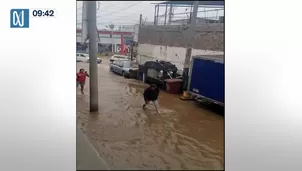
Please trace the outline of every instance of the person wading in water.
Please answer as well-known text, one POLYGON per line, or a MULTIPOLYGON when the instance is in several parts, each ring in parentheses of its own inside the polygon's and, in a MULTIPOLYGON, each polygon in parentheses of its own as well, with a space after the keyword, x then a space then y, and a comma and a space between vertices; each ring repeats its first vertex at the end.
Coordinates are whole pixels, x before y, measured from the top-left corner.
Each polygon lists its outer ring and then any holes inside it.
POLYGON ((144 106, 143 104, 143 108, 144 110, 146 106, 151 102, 152 102, 154 106, 157 111, 157 113, 160 113, 159 108, 158 98, 160 90, 159 89, 155 84, 152 84, 152 85, 145 89, 143 94, 145 102, 144 106))

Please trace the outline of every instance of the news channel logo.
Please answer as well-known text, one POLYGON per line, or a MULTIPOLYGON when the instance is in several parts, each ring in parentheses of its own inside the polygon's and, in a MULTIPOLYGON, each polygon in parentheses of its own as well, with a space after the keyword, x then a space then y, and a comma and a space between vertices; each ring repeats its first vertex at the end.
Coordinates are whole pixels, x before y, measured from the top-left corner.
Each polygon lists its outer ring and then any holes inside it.
POLYGON ((11 9, 10 14, 10 28, 29 28, 29 9, 11 9))

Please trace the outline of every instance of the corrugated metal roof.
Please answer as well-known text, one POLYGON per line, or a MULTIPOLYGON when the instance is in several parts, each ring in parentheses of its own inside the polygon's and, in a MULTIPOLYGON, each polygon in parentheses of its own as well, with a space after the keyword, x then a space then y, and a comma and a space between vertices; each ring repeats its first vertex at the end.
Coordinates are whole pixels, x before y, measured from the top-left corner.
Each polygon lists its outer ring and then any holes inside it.
MULTIPOLYGON (((167 2, 158 3, 161 5, 169 4, 176 5, 194 5, 194 1, 165 1, 167 2)), ((224 6, 224 1, 199 1, 199 5, 211 5, 224 6)))

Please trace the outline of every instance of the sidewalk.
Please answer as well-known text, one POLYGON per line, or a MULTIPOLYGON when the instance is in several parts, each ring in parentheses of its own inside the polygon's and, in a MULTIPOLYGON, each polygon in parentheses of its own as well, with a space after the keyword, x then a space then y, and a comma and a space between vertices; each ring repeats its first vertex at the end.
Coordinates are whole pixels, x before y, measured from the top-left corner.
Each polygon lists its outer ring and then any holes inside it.
POLYGON ((76 164, 77 170, 109 170, 109 168, 106 162, 99 156, 97 152, 81 130, 77 127, 76 138, 76 151, 76 164))

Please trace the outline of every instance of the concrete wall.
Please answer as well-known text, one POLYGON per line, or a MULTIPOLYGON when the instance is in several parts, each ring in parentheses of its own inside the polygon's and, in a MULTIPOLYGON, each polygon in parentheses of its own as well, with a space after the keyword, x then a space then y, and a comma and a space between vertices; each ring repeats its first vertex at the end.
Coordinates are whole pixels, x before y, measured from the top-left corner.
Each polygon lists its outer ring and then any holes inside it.
MULTIPOLYGON (((169 61, 175 64, 178 68, 178 69, 182 70, 185 57, 188 38, 187 25, 181 26, 144 26, 140 27, 139 32, 139 36, 138 40, 139 44, 138 49, 138 59, 140 63, 150 60, 164 60, 169 61)), ((193 47, 192 55, 209 55, 213 54, 222 55, 224 54, 224 24, 206 24, 206 25, 198 25, 195 31, 195 36, 193 40, 191 40, 193 47)))

